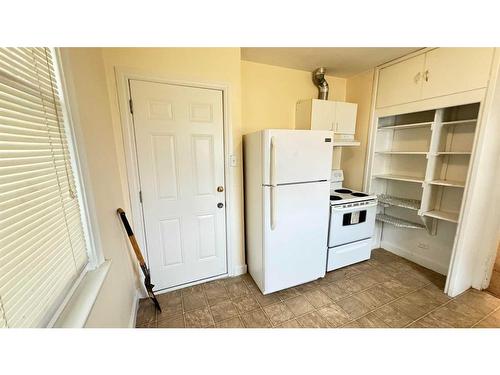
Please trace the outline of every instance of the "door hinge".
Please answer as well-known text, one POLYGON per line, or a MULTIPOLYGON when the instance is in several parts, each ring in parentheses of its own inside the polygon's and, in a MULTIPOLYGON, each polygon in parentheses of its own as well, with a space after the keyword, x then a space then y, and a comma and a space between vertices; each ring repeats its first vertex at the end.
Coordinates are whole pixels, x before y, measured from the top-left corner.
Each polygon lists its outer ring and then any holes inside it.
POLYGON ((133 114, 133 103, 132 99, 129 99, 129 103, 130 113, 133 114))
POLYGON ((143 202, 142 195, 142 191, 139 191, 139 198, 141 205, 143 202))

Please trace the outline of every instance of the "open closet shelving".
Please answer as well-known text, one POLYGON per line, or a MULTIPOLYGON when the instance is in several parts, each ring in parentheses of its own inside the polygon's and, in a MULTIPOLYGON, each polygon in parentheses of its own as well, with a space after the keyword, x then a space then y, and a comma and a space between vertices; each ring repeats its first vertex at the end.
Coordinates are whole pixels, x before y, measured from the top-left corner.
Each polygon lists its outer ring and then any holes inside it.
POLYGON ((380 117, 377 124, 371 180, 371 192, 378 194, 379 210, 376 221, 396 227, 410 229, 426 229, 430 235, 435 235, 439 221, 455 224, 459 222, 459 213, 473 146, 479 108, 479 103, 411 113, 380 117))

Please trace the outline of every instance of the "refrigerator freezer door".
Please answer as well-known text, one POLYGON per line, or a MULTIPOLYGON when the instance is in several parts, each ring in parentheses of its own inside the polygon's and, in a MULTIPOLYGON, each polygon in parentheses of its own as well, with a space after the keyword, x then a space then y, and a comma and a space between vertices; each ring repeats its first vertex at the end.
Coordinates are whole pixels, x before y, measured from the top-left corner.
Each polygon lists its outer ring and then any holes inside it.
POLYGON ((297 184, 273 187, 263 187, 263 204, 264 282, 263 294, 270 293, 317 279, 325 275, 327 252, 327 244, 329 213, 329 182, 297 184))
POLYGON ((300 130, 281 130, 267 129, 262 132, 263 174, 263 185, 297 183, 311 181, 330 180, 333 148, 332 145, 333 133, 328 131, 300 130))

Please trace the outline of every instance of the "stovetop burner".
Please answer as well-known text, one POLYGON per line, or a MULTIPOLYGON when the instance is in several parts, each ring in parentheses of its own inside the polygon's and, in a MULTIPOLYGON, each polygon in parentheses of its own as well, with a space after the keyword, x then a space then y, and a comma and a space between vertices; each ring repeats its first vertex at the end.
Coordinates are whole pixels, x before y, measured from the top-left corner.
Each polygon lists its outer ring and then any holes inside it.
POLYGON ((362 202, 376 200, 376 195, 372 195, 367 193, 346 188, 339 186, 339 188, 334 190, 333 187, 330 191, 330 206, 337 206, 345 204, 349 204, 360 205, 356 202, 362 202))
POLYGON ((333 190, 338 193, 348 194, 352 193, 352 191, 348 189, 335 189, 337 190, 333 190))
POLYGON ((350 194, 353 196, 360 197, 365 197, 369 195, 361 192, 354 192, 350 194))

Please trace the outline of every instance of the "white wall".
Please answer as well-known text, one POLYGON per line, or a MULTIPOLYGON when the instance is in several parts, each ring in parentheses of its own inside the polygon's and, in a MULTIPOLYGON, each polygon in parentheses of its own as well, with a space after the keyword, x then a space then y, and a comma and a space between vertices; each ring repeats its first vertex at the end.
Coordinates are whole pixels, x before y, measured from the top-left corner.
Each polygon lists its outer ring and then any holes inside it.
POLYGON ((92 193, 88 198, 97 222, 96 229, 104 257, 112 261, 110 270, 91 312, 86 327, 127 327, 130 322, 131 313, 135 306, 136 291, 139 284, 135 274, 134 261, 128 243, 115 209, 125 206, 118 165, 115 137, 111 123, 111 113, 101 48, 61 48, 61 57, 68 90, 69 102, 76 130, 78 150, 86 165, 84 173, 89 178, 84 181, 92 193))

